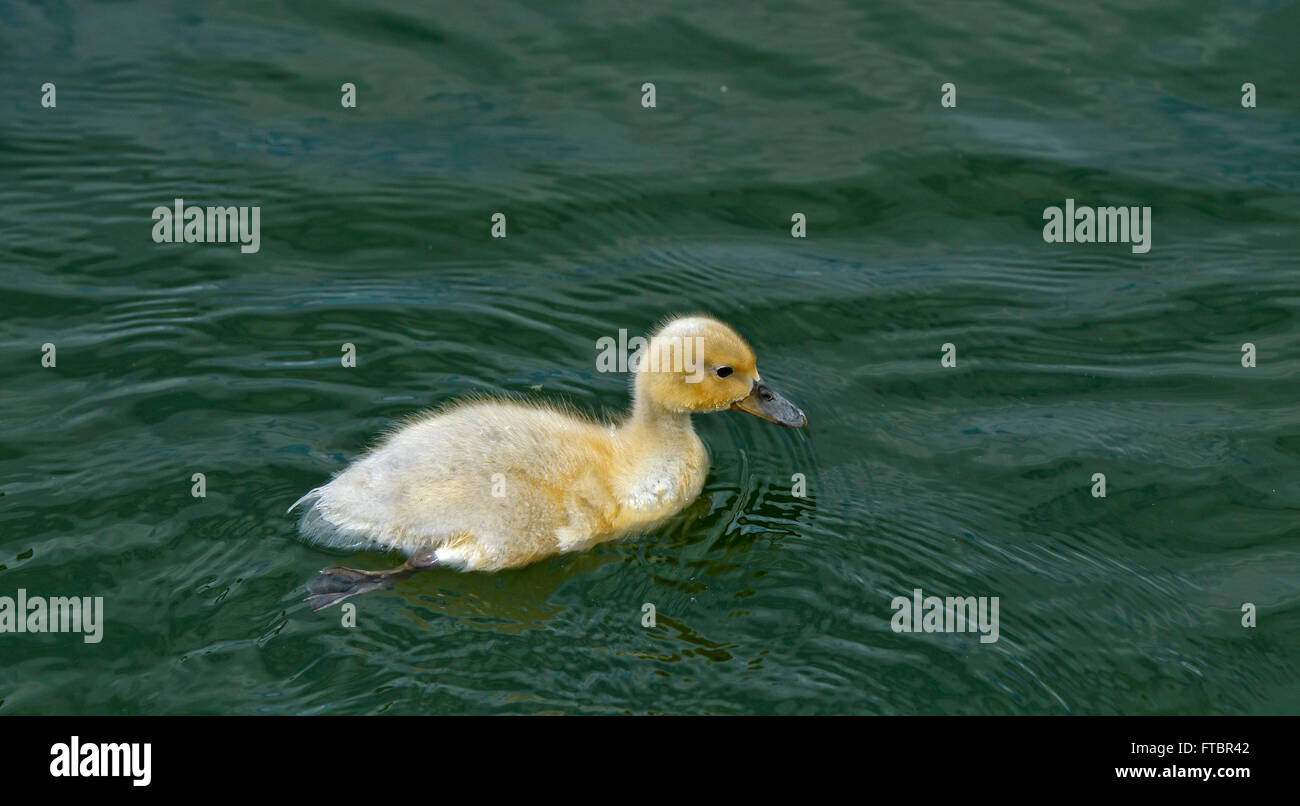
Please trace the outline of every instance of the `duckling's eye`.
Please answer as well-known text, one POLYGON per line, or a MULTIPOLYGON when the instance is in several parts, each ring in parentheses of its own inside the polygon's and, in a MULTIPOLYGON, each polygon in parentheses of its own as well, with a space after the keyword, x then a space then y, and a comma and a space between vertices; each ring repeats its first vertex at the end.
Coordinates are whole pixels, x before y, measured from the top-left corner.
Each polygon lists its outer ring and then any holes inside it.
POLYGON ((726 378, 733 374, 733 368, 727 366, 717 367, 715 372, 718 378, 726 378))

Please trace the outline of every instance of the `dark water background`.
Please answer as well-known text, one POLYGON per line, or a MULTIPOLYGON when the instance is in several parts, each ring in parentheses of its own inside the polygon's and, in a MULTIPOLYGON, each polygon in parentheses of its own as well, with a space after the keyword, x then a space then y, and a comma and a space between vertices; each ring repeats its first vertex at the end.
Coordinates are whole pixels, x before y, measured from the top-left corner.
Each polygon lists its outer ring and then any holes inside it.
POLYGON ((1300 710, 1300 297, 1296 259, 1300 218, 1300 10, 1294 2, 780 2, 742 4, 477 2, 0 3, 0 595, 103 595, 108 625, 98 646, 68 635, 0 635, 0 713, 1295 713, 1300 710), (692 310, 728 320, 755 345, 763 375, 809 412, 809 429, 792 433, 735 413, 696 419, 715 461, 702 499, 674 523, 640 539, 494 576, 435 571, 360 600, 355 630, 303 606, 303 583, 325 564, 388 565, 389 556, 334 554, 300 542, 287 505, 343 467, 397 419, 472 391, 537 392, 598 414, 626 405, 625 377, 595 372, 595 339, 692 310), (179 197, 198 205, 261 205, 262 251, 246 255, 231 245, 154 245, 150 211, 179 197), (1083 204, 1152 206, 1154 246, 1044 244, 1041 211, 1069 197, 1083 204), (1001 638, 892 632, 890 599, 919 587, 928 594, 1000 596, 1001 638), (507 213, 509 238, 489 238, 490 215, 507 213), (358 108, 340 108, 341 83, 357 84, 358 108), (807 214, 808 238, 790 237, 791 213, 807 214), (940 107, 940 84, 956 83, 958 107, 940 107), (357 368, 340 367, 341 343, 358 346, 357 368), (958 346, 958 368, 940 367, 942 343, 958 346), (194 472, 207 474, 207 499, 189 496, 194 472), (640 86, 656 82, 657 108, 642 109, 640 86), (1092 473, 1107 474, 1107 498, 1089 495, 1092 473), (640 626, 642 603, 657 605, 658 628, 640 626), (791 497, 791 474, 807 475, 808 498, 791 497), (57 108, 39 106, 44 82, 57 84, 57 108), (1259 108, 1241 108, 1245 81, 1257 85, 1259 108), (1258 627, 1241 626, 1242 603, 1258 605, 1258 627), (1241 367, 1242 343, 1257 345, 1259 366, 1241 367), (57 345, 57 368, 40 367, 43 343, 57 345))

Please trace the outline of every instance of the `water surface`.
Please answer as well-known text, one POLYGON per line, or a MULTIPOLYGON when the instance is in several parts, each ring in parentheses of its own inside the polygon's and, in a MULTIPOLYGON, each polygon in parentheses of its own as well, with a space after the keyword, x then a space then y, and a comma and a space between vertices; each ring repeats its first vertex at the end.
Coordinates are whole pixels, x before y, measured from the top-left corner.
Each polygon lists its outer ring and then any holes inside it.
POLYGON ((1300 707, 1300 460, 1298 234, 1297 4, 1286 2, 1019 2, 751 3, 727 11, 695 3, 348 2, 4 4, 0 17, 0 594, 105 596, 103 643, 66 635, 0 635, 0 714, 522 713, 925 714, 1295 713, 1300 707), (534 394, 600 415, 626 406, 626 377, 596 372, 595 340, 694 310, 724 318, 753 342, 764 377, 808 412, 810 427, 796 433, 735 413, 696 418, 714 461, 702 498, 677 520, 641 538, 495 575, 434 571, 358 600, 358 627, 305 608, 303 583, 325 565, 388 566, 391 556, 336 554, 301 542, 286 506, 342 468, 402 417, 472 392, 534 394), (150 211, 179 197, 198 205, 261 205, 261 249, 152 243, 150 211), (1043 243, 1042 210, 1065 202, 1153 207, 1153 249, 1043 243), (894 633, 890 600, 919 588, 931 595, 1000 596, 1000 636, 894 633), (492 213, 508 214, 508 238, 489 238, 492 213), (358 108, 340 107, 341 83, 357 84, 358 108), (39 86, 57 84, 57 108, 41 109, 39 86), (1242 109, 1240 85, 1257 85, 1259 108, 1242 109), (957 84, 957 108, 939 106, 942 83, 957 84), (808 238, 791 238, 792 213, 807 215, 808 238), (357 368, 340 366, 342 343, 358 346, 357 368), (1258 627, 1241 627, 1242 603, 1258 606, 1258 627), (1258 367, 1240 366, 1244 342, 1258 346, 1258 367), (41 368, 43 343, 57 345, 57 368, 41 368), (191 498, 192 474, 206 474, 207 498, 191 498), (657 107, 641 107, 642 83, 655 82, 657 107), (942 344, 957 346, 957 368, 940 366, 942 344), (658 627, 641 627, 643 603, 657 606, 658 627), (1089 494, 1096 472, 1107 474, 1107 497, 1089 494), (808 497, 791 496, 793 474, 807 477, 808 497))

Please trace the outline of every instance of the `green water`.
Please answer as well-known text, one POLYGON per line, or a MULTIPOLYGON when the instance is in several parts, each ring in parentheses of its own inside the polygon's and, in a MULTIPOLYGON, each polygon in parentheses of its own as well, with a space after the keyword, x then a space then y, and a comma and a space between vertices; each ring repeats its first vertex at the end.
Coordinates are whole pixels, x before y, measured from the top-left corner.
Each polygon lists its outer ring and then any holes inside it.
POLYGON ((1211 714, 1300 712, 1300 366, 1298 6, 1289 2, 778 3, 689 3, 3 3, 0 14, 0 595, 104 596, 104 640, 88 645, 75 635, 0 635, 0 714, 526 713, 1211 714), (496 575, 432 571, 358 600, 357 627, 303 605, 304 583, 327 564, 387 567, 395 557, 331 552, 303 543, 285 509, 409 414, 472 392, 533 393, 600 414, 626 406, 626 377, 596 372, 595 340, 696 310, 730 322, 754 344, 764 378, 808 412, 810 427, 795 433, 734 412, 696 419, 714 462, 702 499, 672 523, 638 539, 496 575), (260 205, 262 249, 153 243, 151 211, 180 197, 196 205, 260 205), (1151 206, 1153 247, 1044 243, 1042 211, 1070 197, 1082 204, 1151 206), (890 601, 917 588, 936 596, 999 596, 1001 637, 893 632, 890 601), (508 238, 490 238, 492 213, 507 214, 508 238), (357 84, 357 108, 341 108, 341 83, 357 84), (793 213, 807 215, 807 239, 790 237, 793 213), (1242 108, 1242 83, 1257 85, 1258 108, 1242 108), (942 83, 956 83, 957 107, 940 106, 942 83), (41 108, 42 83, 55 82, 57 107, 41 108), (357 345, 357 367, 341 367, 342 343, 357 345), (192 474, 206 474, 207 498, 191 497, 192 474), (656 108, 642 108, 642 83, 656 83, 656 108), (942 344, 956 345, 957 367, 940 366, 942 344), (1244 342, 1258 347, 1258 366, 1241 366, 1244 342), (643 603, 657 606, 657 627, 641 626, 643 603), (42 344, 56 345, 57 366, 41 367, 42 344), (794 473, 807 477, 807 498, 790 495, 794 473), (1245 602, 1257 606, 1257 627, 1241 626, 1245 602), (1106 474, 1106 497, 1091 495, 1093 473, 1106 474))

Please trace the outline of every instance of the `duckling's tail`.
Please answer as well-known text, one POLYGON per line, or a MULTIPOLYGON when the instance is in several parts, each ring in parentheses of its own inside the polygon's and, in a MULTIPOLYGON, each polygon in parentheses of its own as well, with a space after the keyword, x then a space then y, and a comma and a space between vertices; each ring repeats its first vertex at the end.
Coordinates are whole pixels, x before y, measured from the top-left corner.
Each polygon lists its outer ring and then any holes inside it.
POLYGON ((371 548, 389 549, 393 547, 376 539, 372 530, 366 524, 352 524, 339 517, 337 507, 329 508, 331 489, 330 484, 314 489, 302 496, 289 507, 285 514, 292 513, 301 506, 305 505, 299 523, 299 531, 304 537, 313 542, 339 549, 352 550, 371 548))
POLYGON ((286 514, 290 514, 301 504, 310 500, 313 502, 321 497, 323 488, 319 487, 310 491, 298 499, 286 510, 286 514))

